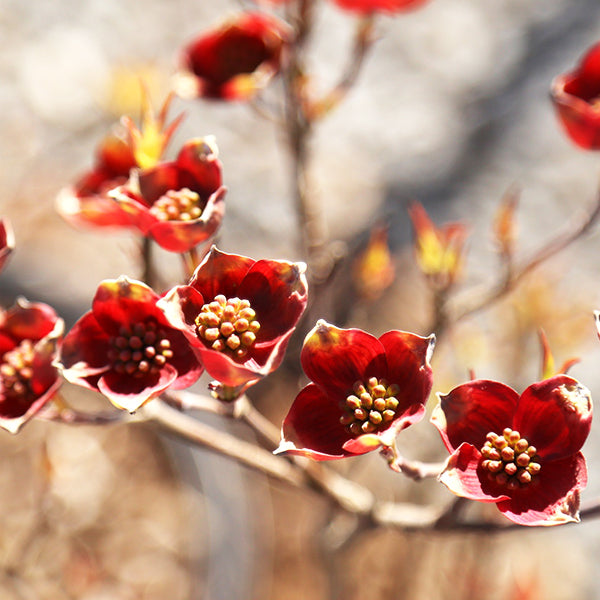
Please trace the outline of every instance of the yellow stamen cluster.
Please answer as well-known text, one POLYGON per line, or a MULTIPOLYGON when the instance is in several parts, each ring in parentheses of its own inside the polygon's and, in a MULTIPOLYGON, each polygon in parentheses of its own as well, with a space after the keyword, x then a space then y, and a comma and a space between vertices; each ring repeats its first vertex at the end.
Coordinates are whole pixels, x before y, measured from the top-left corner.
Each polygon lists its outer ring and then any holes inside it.
POLYGON ((256 319, 256 312, 251 308, 249 300, 236 298, 228 298, 220 294, 211 302, 203 305, 200 312, 195 320, 197 336, 208 343, 212 349, 222 352, 230 352, 235 358, 242 358, 254 343, 261 324, 256 319))
POLYGON ((131 329, 121 327, 118 335, 110 338, 111 348, 108 353, 108 357, 112 364, 112 368, 119 373, 124 373, 136 377, 140 377, 159 371, 173 356, 170 341, 164 337, 164 333, 159 329, 156 323, 150 321, 146 323, 137 323, 131 329))
POLYGON ((25 400, 32 394, 33 363, 35 354, 34 346, 31 340, 23 340, 19 345, 12 350, 4 354, 2 364, 0 364, 0 376, 6 397, 19 398, 25 400))
POLYGON ((353 392, 342 403, 342 409, 344 413, 340 418, 341 424, 345 426, 348 432, 356 436, 366 433, 373 433, 386 427, 394 420, 399 403, 396 397, 400 387, 394 384, 388 385, 383 379, 379 380, 375 377, 371 377, 365 386, 361 381, 354 383, 353 392))
POLYGON ((197 219, 201 216, 202 212, 200 197, 197 193, 187 188, 183 188, 179 190, 169 190, 154 203, 149 211, 159 219, 165 221, 191 221, 197 219))
POLYGON ((530 483, 535 475, 539 474, 541 467, 537 453, 537 449, 521 436, 519 432, 506 427, 501 435, 491 432, 487 434, 485 443, 481 450, 482 458, 481 467, 488 472, 490 477, 498 483, 512 490, 517 489, 530 483))

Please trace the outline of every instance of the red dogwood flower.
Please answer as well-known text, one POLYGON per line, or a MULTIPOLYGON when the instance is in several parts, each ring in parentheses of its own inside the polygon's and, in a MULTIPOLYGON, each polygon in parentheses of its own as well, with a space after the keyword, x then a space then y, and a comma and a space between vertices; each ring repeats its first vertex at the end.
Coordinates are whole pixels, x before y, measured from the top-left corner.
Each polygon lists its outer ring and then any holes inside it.
POLYGON ((246 12, 237 15, 219 26, 201 35, 184 48, 181 61, 184 72, 180 79, 179 90, 183 96, 202 97, 225 100, 241 100, 250 98, 278 72, 288 36, 288 28, 284 22, 271 15, 258 12, 246 12))
POLYGON ((175 161, 161 163, 149 169, 134 170, 128 183, 113 190, 110 194, 114 201, 135 226, 146 236, 152 237, 161 247, 172 252, 185 252, 211 237, 221 224, 225 208, 224 198, 226 189, 222 185, 222 168, 217 156, 216 144, 211 137, 191 139, 184 145, 175 161))
POLYGON ((578 514, 580 491, 585 488, 587 481, 586 462, 580 450, 590 431, 592 416, 592 403, 589 391, 574 379, 565 375, 558 375, 527 387, 521 396, 510 387, 495 381, 477 380, 458 386, 447 395, 440 395, 440 403, 431 417, 451 455, 440 479, 454 494, 474 500, 496 503, 500 511, 513 522, 523 525, 555 525, 579 520, 578 514))
POLYGON ((4 218, 0 218, 0 272, 14 249, 14 235, 12 229, 8 220, 4 218))
POLYGON ((57 350, 57 346, 63 333, 63 322, 51 307, 43 303, 30 303, 23 299, 19 299, 14 307, 8 310, 0 309, 0 426, 14 434, 49 401, 58 389, 61 382, 57 370, 53 365, 57 350))
POLYGON ((128 116, 122 118, 123 127, 117 128, 103 139, 96 152, 96 160, 93 169, 84 175, 73 185, 62 189, 59 193, 56 202, 58 212, 71 224, 78 227, 90 226, 123 228, 133 226, 130 218, 108 194, 110 190, 127 182, 132 168, 148 168, 158 163, 171 137, 181 121, 182 114, 167 126, 166 122, 167 114, 172 95, 167 98, 157 116, 155 114, 144 88, 142 96, 142 124, 139 130, 128 116))
POLYGON ((241 255, 224 253, 213 246, 195 272, 188 285, 173 288, 160 303, 172 325, 181 329, 195 349, 206 371, 223 386, 233 389, 235 396, 278 367, 282 360, 289 340, 307 303, 307 287, 304 264, 278 260, 255 260, 241 255))
POLYGON ((181 332, 170 326, 163 313, 157 305, 159 297, 153 290, 144 284, 123 276, 116 280, 106 280, 100 283, 92 303, 92 309, 79 320, 65 337, 59 359, 64 377, 71 382, 102 393, 116 406, 132 412, 159 395, 168 388, 181 389, 189 386, 196 381, 202 372, 202 368, 181 332))
POLYGON ((367 14, 377 12, 393 13, 404 12, 416 9, 424 4, 429 0, 333 0, 337 5, 346 10, 367 14))
POLYGON ((561 122, 568 135, 573 142, 584 149, 600 150, 600 42, 589 49, 575 70, 557 76, 552 83, 552 100, 561 122))
POLYGON ((399 431, 422 419, 432 384, 432 372, 429 363, 435 340, 433 335, 426 338, 402 331, 392 330, 377 338, 359 329, 340 329, 321 320, 306 337, 301 355, 302 367, 312 382, 300 391, 283 422, 281 443, 276 452, 304 455, 317 460, 337 459, 365 453, 383 446, 392 446, 399 431))

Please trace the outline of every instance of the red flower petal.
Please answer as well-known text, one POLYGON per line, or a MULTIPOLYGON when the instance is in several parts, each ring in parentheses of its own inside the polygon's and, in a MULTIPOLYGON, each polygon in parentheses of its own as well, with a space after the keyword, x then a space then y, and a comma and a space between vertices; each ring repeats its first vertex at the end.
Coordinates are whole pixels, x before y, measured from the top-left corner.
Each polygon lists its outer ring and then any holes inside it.
POLYGON ((587 470, 585 460, 581 453, 558 460, 543 463, 541 472, 532 483, 518 491, 509 499, 499 503, 498 508, 511 520, 518 524, 534 526, 539 525, 549 526, 579 521, 578 513, 580 492, 587 485, 587 470))
POLYGON ((77 321, 65 337, 61 346, 58 360, 63 370, 63 375, 69 382, 92 389, 96 389, 98 376, 110 368, 107 364, 106 357, 110 347, 108 334, 100 327, 93 313, 90 311, 77 321))
POLYGON ((510 498, 505 494, 503 489, 488 480, 487 475, 480 466, 481 454, 477 448, 470 444, 463 442, 449 458, 443 471, 438 478, 450 491, 459 496, 483 502, 497 502, 510 498))
POLYGON ((206 302, 212 301, 218 294, 222 294, 229 298, 238 296, 238 288, 250 268, 256 261, 248 257, 223 252, 213 245, 210 250, 196 270, 189 284, 203 295, 206 302))
POLYGON ((387 374, 387 366, 384 347, 377 338, 359 329, 341 329, 329 324, 323 320, 319 320, 317 324, 306 337, 301 354, 301 363, 306 374, 311 380, 330 392, 339 395, 339 401, 352 391, 352 386, 358 381, 366 381, 370 376, 380 377, 387 374))
POLYGON ((464 441, 480 449, 484 443, 488 432, 493 432, 501 434, 504 428, 511 426, 519 395, 511 388, 498 382, 485 380, 475 380, 456 387, 448 395, 439 395, 440 403, 434 411, 431 421, 438 429, 446 448, 453 453, 464 441))
POLYGON ((283 423, 282 430, 282 441, 279 452, 308 456, 316 460, 327 460, 349 456, 351 452, 344 450, 343 446, 350 438, 349 434, 340 422, 342 412, 336 400, 332 398, 315 384, 308 384, 298 395, 294 401, 283 423))
POLYGON ((58 316, 52 307, 43 303, 31 303, 23 298, 19 298, 15 306, 5 312, 2 327, 3 332, 16 341, 27 339, 36 341, 46 336, 53 330, 58 319, 58 316))
POLYGON ((296 324, 306 305, 307 299, 307 285, 304 273, 307 266, 303 263, 293 263, 285 261, 267 260, 259 260, 251 266, 241 283, 238 292, 240 298, 252 299, 252 308, 257 312, 257 319, 262 325, 257 337, 257 341, 273 339, 287 332, 291 323, 296 324))
POLYGON ((403 12, 416 9, 427 2, 429 0, 334 0, 337 5, 346 10, 367 14, 374 12, 381 12, 392 13, 403 12))
POLYGON ((15 244, 13 231, 7 219, 0 218, 0 271, 2 270, 9 256, 14 249, 15 244))
POLYGON ((573 142, 584 149, 600 150, 600 112, 597 107, 597 103, 600 96, 600 43, 590 48, 578 67, 572 72, 557 76, 552 83, 552 100, 558 115, 568 135, 573 142))
POLYGON ((385 350, 388 369, 386 377, 389 382, 398 384, 401 388, 396 397, 400 402, 399 412, 406 408, 419 404, 425 404, 431 391, 432 383, 432 370, 429 362, 435 341, 435 335, 425 338, 411 333, 394 330, 383 334, 379 339, 385 350))
POLYGON ((136 322, 143 322, 149 318, 153 318, 160 322, 163 313, 155 306, 159 297, 151 288, 140 282, 131 280, 123 275, 116 280, 104 280, 99 285, 92 303, 92 311, 102 330, 109 335, 118 335, 120 326, 128 326, 136 322))
POLYGON ((132 413, 142 406, 162 393, 176 380, 178 374, 176 369, 168 363, 154 376, 150 377, 136 378, 123 374, 119 374, 114 371, 109 371, 102 375, 98 382, 98 390, 116 406, 132 413))
POLYGON ((574 379, 565 375, 559 375, 532 385, 526 389, 522 395, 514 417, 513 426, 524 437, 537 448, 538 455, 545 460, 553 460, 571 455, 581 448, 590 431, 592 418, 592 405, 590 392, 574 379))
POLYGON ((176 162, 179 168, 191 174, 196 182, 194 190, 204 197, 209 196, 216 190, 222 186, 222 167, 221 163, 218 159, 218 151, 215 140, 212 136, 208 136, 200 138, 194 138, 186 142, 181 149, 177 157, 176 162))
POLYGON ((201 344, 196 334, 195 320, 205 302, 203 296, 194 288, 190 286, 176 286, 170 290, 157 302, 157 306, 163 311, 168 321, 171 325, 184 333, 188 339, 196 345, 201 344))

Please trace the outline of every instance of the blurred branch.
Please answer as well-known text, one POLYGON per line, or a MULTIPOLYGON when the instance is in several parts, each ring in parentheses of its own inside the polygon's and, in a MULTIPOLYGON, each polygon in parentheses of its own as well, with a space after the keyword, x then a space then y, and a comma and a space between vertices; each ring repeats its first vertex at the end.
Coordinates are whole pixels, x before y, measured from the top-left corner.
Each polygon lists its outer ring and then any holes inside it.
MULTIPOLYGON (((466 521, 461 518, 466 501, 460 498, 455 500, 447 507, 422 506, 409 503, 380 501, 366 488, 346 478, 324 465, 305 458, 279 456, 225 432, 202 423, 159 400, 154 400, 138 411, 142 419, 155 423, 166 433, 221 454, 274 479, 299 488, 312 489, 324 495, 340 508, 360 518, 357 528, 352 530, 352 537, 363 530, 379 527, 392 527, 404 530, 471 531, 503 532, 518 529, 519 525, 506 523, 502 521, 466 521)), ((581 512, 581 517, 593 517, 600 514, 600 498, 588 504, 581 512)))
MULTIPOLYGON (((490 286, 486 285, 484 289, 479 292, 468 291, 463 300, 457 299, 453 307, 451 302, 445 308, 445 314, 444 325, 452 324, 489 307, 501 299, 511 291, 532 271, 546 261, 565 249, 588 232, 598 219, 600 215, 600 193, 598 193, 595 203, 587 213, 574 219, 557 235, 540 248, 528 259, 519 264, 514 264, 511 269, 507 270, 502 280, 490 286)), ((440 335, 440 331, 435 332, 440 335)))

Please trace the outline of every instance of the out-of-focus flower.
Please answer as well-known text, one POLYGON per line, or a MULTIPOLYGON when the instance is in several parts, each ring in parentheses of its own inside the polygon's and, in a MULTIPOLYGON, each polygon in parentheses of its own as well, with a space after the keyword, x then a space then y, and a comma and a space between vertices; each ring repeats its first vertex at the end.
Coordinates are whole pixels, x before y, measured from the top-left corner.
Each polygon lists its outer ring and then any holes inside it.
POLYGON ((161 163, 152 168, 132 171, 130 181, 109 193, 115 202, 142 234, 151 237, 163 248, 172 252, 185 252, 211 237, 221 224, 225 209, 225 189, 222 185, 222 169, 213 137, 192 139, 184 145, 175 161, 161 163))
POLYGON ((57 369, 53 365, 57 350, 63 331, 63 322, 51 307, 42 303, 30 303, 23 299, 19 299, 14 307, 8 310, 0 310, 0 426, 14 434, 49 401, 61 385, 57 369))
POLYGON ((361 454, 383 447, 390 447, 401 430, 420 420, 424 414, 426 401, 432 387, 432 373, 429 361, 434 345, 434 335, 427 338, 396 330, 390 331, 377 338, 359 329, 340 329, 321 320, 306 337, 301 355, 303 369, 312 382, 300 391, 283 422, 281 443, 277 451, 307 456, 316 460, 337 459, 361 454))
POLYGON ((596 150, 600 149, 600 43, 597 43, 588 50, 575 70, 559 75, 553 80, 551 88, 551 95, 553 103, 562 124, 568 135, 573 142, 584 149, 596 150))
POLYGON ((4 218, 0 218, 0 271, 2 270, 11 253, 14 249, 15 244, 13 230, 8 220, 4 218))
POLYGON ((100 283, 92 304, 92 309, 81 318, 66 335, 60 352, 59 363, 65 378, 72 383, 100 392, 116 406, 132 412, 169 388, 178 389, 188 387, 197 380, 202 372, 202 368, 184 336, 169 324, 164 314, 157 305, 159 297, 152 289, 140 282, 122 277, 116 280, 106 280, 100 283))
POLYGON ((439 479, 455 494, 474 500, 496 503, 500 511, 513 522, 523 525, 553 525, 577 521, 580 493, 587 483, 587 472, 585 460, 580 450, 590 431, 592 416, 592 404, 589 390, 567 375, 559 375, 528 386, 521 396, 510 387, 495 381, 477 380, 458 386, 447 395, 440 395, 440 403, 431 417, 451 455, 439 479))
POLYGON ((334 0, 335 4, 343 9, 364 14, 368 14, 377 12, 394 13, 404 12, 416 9, 425 4, 429 0, 334 0))
POLYGON ((256 260, 243 256, 221 252, 214 245, 195 272, 188 285, 173 288, 160 303, 172 325, 181 329, 195 349, 206 371, 219 383, 240 393, 249 386, 276 369, 282 361, 289 340, 307 303, 307 287, 304 264, 278 260, 256 260))
POLYGON ((509 260, 514 253, 514 250, 517 237, 517 227, 515 215, 518 205, 520 194, 516 187, 508 190, 502 199, 500 204, 496 212, 493 224, 493 234, 501 255, 509 260))
POLYGON ((413 225, 415 240, 415 253, 418 266, 434 287, 441 289, 446 289, 454 283, 462 270, 464 258, 464 246, 467 234, 467 227, 461 223, 449 223, 439 228, 435 226, 420 203, 412 202, 409 206, 408 211, 413 225))
POLYGON ((558 370, 556 369, 555 362, 547 337, 544 331, 540 329, 539 334, 540 344, 542 348, 542 358, 541 379, 547 379, 559 374, 567 374, 570 368, 581 361, 576 356, 565 361, 558 370))
POLYGON ((369 242, 367 246, 356 259, 353 266, 353 277, 359 295, 367 300, 376 300, 393 283, 395 276, 395 270, 393 260, 388 243, 388 228, 384 226, 376 226, 371 232, 369 242))
POLYGON ((122 118, 123 126, 110 133, 101 143, 96 152, 96 160, 93 169, 81 177, 74 185, 64 188, 60 191, 56 201, 57 210, 68 222, 77 227, 93 226, 98 227, 132 227, 131 219, 108 194, 110 190, 125 183, 129 178, 131 170, 137 167, 144 168, 154 166, 160 159, 174 131, 181 121, 181 115, 167 126, 166 117, 171 99, 170 95, 163 105, 158 116, 156 116, 144 92, 142 110, 142 125, 139 130, 128 117, 122 118))
POLYGON ((219 26, 202 34, 185 47, 182 53, 181 63, 183 71, 178 80, 177 88, 181 95, 189 97, 203 97, 224 100, 242 100, 250 98, 260 89, 279 71, 285 46, 289 35, 287 24, 271 15, 258 12, 246 12, 237 15, 219 26))

